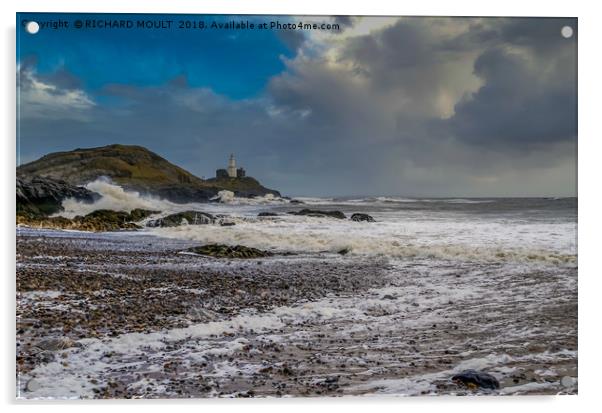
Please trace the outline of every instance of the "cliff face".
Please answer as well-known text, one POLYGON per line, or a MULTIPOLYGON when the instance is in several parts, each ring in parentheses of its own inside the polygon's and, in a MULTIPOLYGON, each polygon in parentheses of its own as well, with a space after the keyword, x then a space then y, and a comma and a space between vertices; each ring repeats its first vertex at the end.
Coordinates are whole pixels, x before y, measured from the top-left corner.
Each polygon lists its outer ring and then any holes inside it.
POLYGON ((267 189, 253 178, 219 179, 203 180, 141 146, 110 145, 104 147, 81 149, 65 152, 51 153, 33 162, 17 167, 17 173, 19 177, 30 179, 38 177, 64 181, 72 186, 80 186, 102 177, 107 177, 124 188, 154 195, 179 203, 190 202, 203 202, 214 196, 221 190, 230 190, 238 196, 261 196, 269 193, 279 195, 278 191, 267 189))

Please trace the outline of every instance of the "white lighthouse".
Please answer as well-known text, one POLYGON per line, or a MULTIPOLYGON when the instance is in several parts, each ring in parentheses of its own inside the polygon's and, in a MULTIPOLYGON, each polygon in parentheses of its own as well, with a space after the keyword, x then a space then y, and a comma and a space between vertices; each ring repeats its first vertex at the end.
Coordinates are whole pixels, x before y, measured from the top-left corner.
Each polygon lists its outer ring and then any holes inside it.
POLYGON ((231 154, 229 161, 227 170, 228 174, 228 176, 232 178, 236 178, 237 177, 236 162, 233 154, 231 154))

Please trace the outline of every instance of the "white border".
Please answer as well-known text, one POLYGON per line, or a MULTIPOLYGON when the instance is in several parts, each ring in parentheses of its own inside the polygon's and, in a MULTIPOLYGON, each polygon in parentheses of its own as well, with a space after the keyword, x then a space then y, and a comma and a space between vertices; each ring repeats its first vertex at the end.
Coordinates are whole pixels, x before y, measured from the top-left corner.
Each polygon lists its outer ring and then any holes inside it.
POLYGON ((1 248, 4 267, 3 303, 4 337, 0 342, 2 347, 2 400, 8 409, 44 409, 49 412, 140 408, 150 411, 163 411, 174 402, 139 402, 53 403, 43 406, 38 403, 14 403, 14 272, 15 268, 14 223, 15 119, 15 11, 185 13, 280 14, 423 15, 490 16, 567 16, 579 18, 579 271, 579 397, 464 398, 356 399, 232 400, 213 400, 177 403, 177 409, 192 410, 266 411, 285 410, 289 412, 315 410, 363 411, 375 404, 378 410, 393 411, 441 411, 448 412, 486 409, 491 412, 526 409, 564 412, 568 409, 588 410, 596 404, 596 395, 602 394, 600 372, 600 343, 597 339, 601 313, 600 300, 602 270, 598 258, 601 246, 602 175, 598 167, 601 163, 600 104, 600 49, 602 14, 595 2, 502 0, 496 2, 463 0, 420 0, 413 2, 338 0, 304 0, 296 2, 281 0, 214 0, 208 1, 168 0, 164 2, 109 0, 52 1, 6 0, 0 2, 3 40, 1 44, 4 63, 1 68, 4 96, 0 101, 3 131, 2 194, 3 235, 1 248))

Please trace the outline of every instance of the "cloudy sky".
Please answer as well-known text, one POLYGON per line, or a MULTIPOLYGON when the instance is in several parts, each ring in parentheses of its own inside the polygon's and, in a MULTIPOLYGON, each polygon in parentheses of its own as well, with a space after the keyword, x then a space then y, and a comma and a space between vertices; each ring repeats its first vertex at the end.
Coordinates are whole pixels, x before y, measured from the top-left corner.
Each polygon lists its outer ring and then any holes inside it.
MULTIPOLYGON (((289 195, 507 196, 576 196, 577 92, 576 66, 577 26, 576 19, 501 18, 313 17, 202 16, 204 21, 302 22, 337 23, 340 30, 296 30, 62 29, 42 28, 35 36, 25 33, 22 20, 48 21, 105 18, 99 15, 19 14, 17 43, 19 161, 24 164, 50 152, 118 143, 142 145, 195 174, 210 178, 233 151, 240 165, 267 186, 289 195), (567 39, 560 34, 563 26, 573 27, 573 36, 567 39)), ((113 19, 198 20, 200 16, 112 15, 113 19)))

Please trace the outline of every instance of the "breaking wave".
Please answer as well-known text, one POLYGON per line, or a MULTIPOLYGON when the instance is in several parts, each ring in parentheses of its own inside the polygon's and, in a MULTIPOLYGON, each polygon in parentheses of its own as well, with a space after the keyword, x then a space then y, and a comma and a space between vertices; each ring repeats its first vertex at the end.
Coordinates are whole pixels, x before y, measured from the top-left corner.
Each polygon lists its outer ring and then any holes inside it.
MULTIPOLYGON (((107 178, 100 178, 85 185, 87 189, 100 195, 99 199, 92 203, 77 200, 73 198, 65 199, 62 204, 64 210, 54 215, 72 218, 78 215, 85 215, 100 209, 129 212, 137 208, 160 211, 165 214, 193 209, 204 210, 212 210, 211 204, 205 203, 192 203, 180 204, 134 191, 128 191, 112 182, 107 178)), ((217 203, 227 205, 246 205, 250 206, 257 205, 282 204, 289 203, 288 199, 277 197, 272 194, 268 194, 264 196, 251 198, 244 198, 236 197, 232 191, 222 190, 211 200, 217 203)))
POLYGON ((117 211, 124 211, 129 212, 134 209, 139 208, 151 210, 170 210, 178 207, 178 205, 168 201, 147 195, 143 195, 135 191, 126 191, 120 186, 113 183, 108 178, 100 178, 84 186, 89 190, 98 193, 101 197, 92 203, 88 203, 71 198, 65 199, 62 204, 64 210, 54 215, 63 217, 72 218, 77 215, 85 215, 100 209, 107 209, 117 211))
MULTIPOLYGON (((480 246, 475 244, 445 242, 437 243, 425 243, 417 238, 404 240, 391 234, 375 233, 354 229, 356 223, 346 222, 330 227, 327 219, 308 218, 308 222, 286 222, 286 219, 273 222, 241 222, 233 227, 225 228, 211 225, 195 226, 183 226, 172 228, 157 228, 152 230, 153 234, 161 237, 183 239, 203 243, 218 243, 232 245, 240 244, 251 247, 274 251, 302 253, 336 253, 344 249, 352 256, 362 256, 404 258, 425 258, 490 262, 527 262, 571 265, 576 263, 576 255, 542 248, 511 247, 505 244, 480 246)), ((290 218, 297 220, 301 217, 290 218)))
POLYGON ((233 191, 223 190, 218 192, 218 193, 215 197, 211 198, 211 201, 216 201, 224 204, 235 205, 254 205, 277 204, 283 204, 291 202, 284 198, 278 197, 272 194, 267 194, 263 196, 259 196, 251 198, 236 197, 233 191))

